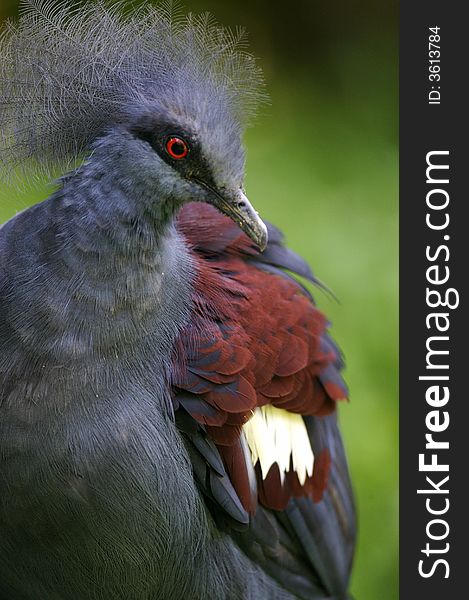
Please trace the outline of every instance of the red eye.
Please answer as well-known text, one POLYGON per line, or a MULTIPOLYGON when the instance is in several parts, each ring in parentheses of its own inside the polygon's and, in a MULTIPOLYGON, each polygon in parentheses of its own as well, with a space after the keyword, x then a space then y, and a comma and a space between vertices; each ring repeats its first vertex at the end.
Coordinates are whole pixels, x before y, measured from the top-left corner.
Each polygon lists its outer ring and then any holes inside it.
POLYGON ((188 145, 183 139, 176 137, 172 137, 167 140, 166 145, 166 149, 169 155, 174 159, 179 160, 184 158, 188 155, 189 149, 188 145))

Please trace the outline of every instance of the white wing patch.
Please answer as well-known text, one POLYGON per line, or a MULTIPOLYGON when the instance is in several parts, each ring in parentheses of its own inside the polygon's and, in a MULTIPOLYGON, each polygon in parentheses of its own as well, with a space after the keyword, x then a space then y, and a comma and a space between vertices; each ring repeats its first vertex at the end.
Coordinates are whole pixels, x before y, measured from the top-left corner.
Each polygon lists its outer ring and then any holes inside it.
POLYGON ((313 473, 314 457, 305 425, 302 416, 270 405, 266 405, 255 410, 250 420, 242 427, 250 450, 253 466, 259 461, 263 480, 265 479, 271 466, 276 462, 279 468, 282 484, 286 472, 290 470, 290 458, 291 456, 294 471, 296 472, 301 486, 305 483, 307 476, 311 477, 313 473))

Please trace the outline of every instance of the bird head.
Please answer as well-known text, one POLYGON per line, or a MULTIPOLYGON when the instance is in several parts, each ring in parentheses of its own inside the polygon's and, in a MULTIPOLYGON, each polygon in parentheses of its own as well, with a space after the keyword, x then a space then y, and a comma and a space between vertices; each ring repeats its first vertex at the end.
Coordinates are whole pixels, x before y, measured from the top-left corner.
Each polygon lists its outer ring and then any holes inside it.
POLYGON ((262 250, 267 244, 267 229, 250 203, 244 190, 245 155, 242 140, 244 130, 262 97, 262 78, 253 58, 243 50, 243 33, 235 34, 215 24, 207 17, 180 17, 163 8, 147 5, 127 16, 103 1, 87 2, 78 7, 69 0, 51 4, 48 0, 24 0, 24 9, 19 23, 11 25, 0 41, 3 59, 0 69, 0 114, 3 131, 2 163, 7 167, 25 162, 47 169, 86 159, 88 164, 99 160, 109 173, 125 178, 128 186, 139 190, 145 208, 172 216, 185 202, 196 201, 211 204, 232 219, 262 250))
MULTIPOLYGON (((195 201, 209 203, 235 221, 239 226, 262 250, 268 241, 266 227, 249 201, 244 190, 245 155, 240 134, 233 118, 219 99, 213 98, 211 103, 219 103, 218 110, 213 111, 202 102, 196 107, 189 100, 183 104, 184 111, 171 104, 171 97, 176 98, 177 88, 167 101, 163 110, 158 106, 149 108, 146 112, 128 123, 122 129, 127 138, 128 154, 132 159, 136 177, 144 178, 160 204, 164 203, 168 211, 176 210, 187 201, 195 201)), ((194 89, 188 81, 180 90, 181 96, 187 89, 194 89)))

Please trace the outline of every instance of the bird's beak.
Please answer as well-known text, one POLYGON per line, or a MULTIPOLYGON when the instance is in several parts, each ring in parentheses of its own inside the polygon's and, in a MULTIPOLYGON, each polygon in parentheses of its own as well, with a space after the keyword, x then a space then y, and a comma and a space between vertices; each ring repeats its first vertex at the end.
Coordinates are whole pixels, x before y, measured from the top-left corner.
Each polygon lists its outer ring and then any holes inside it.
POLYGON ((225 197, 217 194, 217 200, 215 203, 218 209, 238 224, 240 228, 259 248, 262 252, 266 248, 268 240, 268 234, 266 226, 242 190, 240 189, 232 196, 225 197))
POLYGON ((227 216, 237 223, 240 228, 259 248, 262 251, 266 248, 268 240, 268 232, 266 226, 254 208, 249 201, 242 189, 239 189, 234 192, 219 192, 205 184, 203 185, 211 191, 210 203, 227 216))

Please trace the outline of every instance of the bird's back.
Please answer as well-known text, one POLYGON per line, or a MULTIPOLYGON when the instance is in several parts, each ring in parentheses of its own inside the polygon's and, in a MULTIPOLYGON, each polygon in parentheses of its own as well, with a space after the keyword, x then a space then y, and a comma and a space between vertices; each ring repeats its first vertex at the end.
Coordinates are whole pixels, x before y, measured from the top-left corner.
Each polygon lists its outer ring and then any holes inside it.
POLYGON ((178 228, 190 243, 196 266, 191 320, 179 337, 173 375, 176 417, 192 458, 196 480, 218 525, 231 532, 243 550, 281 584, 301 598, 345 597, 352 563, 355 539, 355 511, 347 464, 335 413, 337 401, 348 395, 340 374, 343 364, 341 353, 328 334, 326 318, 316 307, 309 293, 295 277, 300 276, 318 284, 306 263, 284 245, 282 233, 269 225, 269 245, 262 255, 234 223, 207 205, 192 204, 185 207, 179 215, 178 228), (310 457, 308 442, 314 455, 314 470, 303 472, 310 457), (301 438, 301 425, 306 433, 307 443, 301 438))
MULTIPOLYGON (((55 220, 50 218, 51 203, 61 204, 59 195, 15 217, 0 230, 0 279, 1 283, 0 342, 0 459, 0 600, 90 600, 100 598, 120 600, 175 599, 288 598, 292 597, 241 552, 230 535, 218 532, 195 485, 190 460, 174 421, 169 380, 171 345, 170 331, 180 314, 175 308, 183 299, 187 285, 178 284, 179 297, 170 298, 174 324, 162 322, 162 313, 145 303, 154 314, 136 338, 122 339, 116 353, 108 353, 110 347, 93 338, 95 313, 85 309, 90 321, 79 326, 69 318, 69 329, 57 327, 57 311, 78 310, 72 302, 88 304, 75 285, 69 285, 69 295, 50 283, 64 266, 65 254, 62 247, 50 248, 57 260, 44 260, 44 240, 54 241, 55 220), (87 335, 87 343, 75 348, 68 342, 80 333, 87 335), (34 280, 34 268, 43 261, 43 268, 34 280), (15 284, 24 277, 23 287, 15 284)), ((178 255, 178 264, 167 264, 169 280, 182 281, 177 269, 190 259, 188 250, 178 255)), ((79 275, 86 281, 87 266, 84 260, 79 268, 69 272, 71 282, 79 275)), ((121 312, 110 312, 108 317, 119 322, 130 318, 121 305, 121 312)), ((170 244, 173 253, 185 243, 176 233, 170 244)))
MULTIPOLYGON (((161 374, 161 345, 156 344, 132 363, 114 358, 121 376, 96 362, 51 365, 41 352, 23 354, 25 343, 11 335, 17 301, 9 286, 12 255, 4 251, 28 231, 30 247, 40 243, 37 236, 47 236, 47 219, 37 233, 28 222, 51 209, 45 204, 23 214, 0 231, 3 247, 0 261, 4 309, 0 317, 0 330, 9 355, 2 355, 2 470, 0 566, 2 600, 83 600, 93 598, 234 598, 345 598, 353 551, 355 531, 353 502, 344 453, 334 413, 336 399, 346 394, 339 373, 341 357, 326 332, 326 321, 289 272, 312 277, 303 261, 284 247, 280 233, 271 226, 269 247, 262 256, 231 221, 205 205, 191 204, 182 211, 177 226, 194 268, 191 312, 173 348, 168 348, 168 377, 161 374), (273 405, 302 419, 315 456, 315 472, 300 483, 292 463, 282 483, 275 460, 265 479, 247 444, 245 424, 260 405, 273 405), (23 355, 23 376, 6 370, 23 355), (90 372, 94 371, 101 386, 98 390, 90 372)), ((18 271, 28 266, 16 257, 18 271)), ((36 293, 41 294, 40 276, 36 293)))

